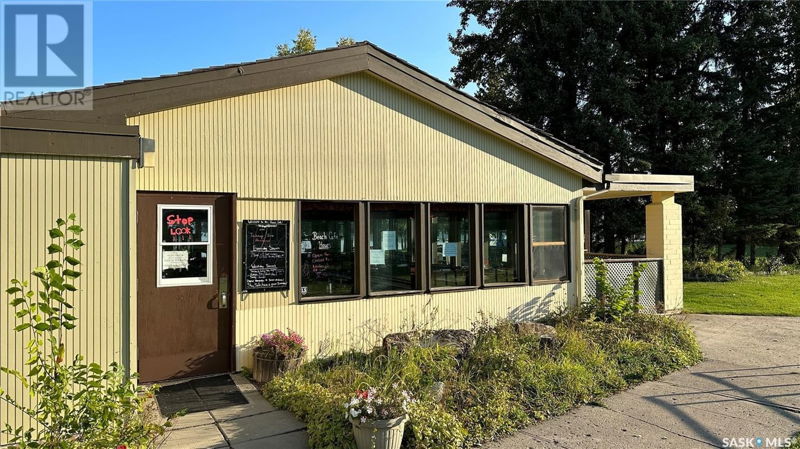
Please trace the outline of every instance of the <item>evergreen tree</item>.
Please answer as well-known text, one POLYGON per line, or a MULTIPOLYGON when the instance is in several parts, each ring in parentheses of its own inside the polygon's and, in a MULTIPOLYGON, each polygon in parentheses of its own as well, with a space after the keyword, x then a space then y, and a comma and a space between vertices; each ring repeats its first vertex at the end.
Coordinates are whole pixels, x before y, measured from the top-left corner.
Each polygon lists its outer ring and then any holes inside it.
MULTIPOLYGON (((722 255, 722 242, 737 240, 737 256, 743 259, 745 246, 793 238, 800 248, 800 237, 797 233, 798 208, 797 79, 797 4, 789 2, 689 1, 638 2, 508 2, 501 0, 453 0, 449 5, 461 8, 461 28, 449 39, 459 62, 453 70, 455 85, 478 84, 477 96, 600 158, 609 172, 646 172, 694 174, 697 192, 681 197, 685 213, 685 236, 692 256, 722 255), (486 29, 472 33, 468 24, 475 22, 486 29)), ((598 234, 606 251, 620 249, 618 244, 641 232, 641 216, 618 211, 638 205, 611 205, 601 201, 595 207, 598 234)))

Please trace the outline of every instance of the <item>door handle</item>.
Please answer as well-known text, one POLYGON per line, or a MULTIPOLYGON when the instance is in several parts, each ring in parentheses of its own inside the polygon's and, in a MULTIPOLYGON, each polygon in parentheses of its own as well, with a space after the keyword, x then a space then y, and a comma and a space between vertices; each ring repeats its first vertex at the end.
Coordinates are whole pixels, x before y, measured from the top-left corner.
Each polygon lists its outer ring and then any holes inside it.
POLYGON ((227 274, 219 277, 219 300, 220 298, 219 307, 221 309, 226 309, 228 306, 228 279, 227 274))

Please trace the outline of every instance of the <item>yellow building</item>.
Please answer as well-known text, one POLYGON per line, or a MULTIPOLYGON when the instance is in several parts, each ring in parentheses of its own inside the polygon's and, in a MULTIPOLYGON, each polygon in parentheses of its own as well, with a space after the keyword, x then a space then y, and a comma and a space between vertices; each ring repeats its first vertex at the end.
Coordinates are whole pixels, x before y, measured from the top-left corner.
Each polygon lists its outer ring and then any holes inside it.
MULTIPOLYGON (((468 328, 481 314, 517 320, 533 320, 558 307, 577 303, 593 285, 584 264, 584 200, 652 195, 652 204, 647 207, 647 255, 651 265, 650 301, 654 310, 678 310, 682 307, 680 209, 673 194, 692 189, 692 177, 604 174, 601 162, 455 89, 367 42, 353 46, 96 87, 91 111, 34 110, 2 112, 0 132, 0 286, 44 261, 45 231, 56 218, 75 211, 87 233, 76 309, 81 319, 68 348, 98 362, 121 361, 149 381, 232 371, 251 364, 248 347, 265 331, 290 328, 306 337, 312 354, 376 345, 385 333, 417 327, 468 328)), ((0 364, 20 368, 24 357, 23 336, 14 332, 14 310, 4 301, 0 307, 0 364)), ((0 386, 16 388, 7 376, 0 375, 0 386)), ((0 404, 0 415, 8 417, 9 409, 0 404)))

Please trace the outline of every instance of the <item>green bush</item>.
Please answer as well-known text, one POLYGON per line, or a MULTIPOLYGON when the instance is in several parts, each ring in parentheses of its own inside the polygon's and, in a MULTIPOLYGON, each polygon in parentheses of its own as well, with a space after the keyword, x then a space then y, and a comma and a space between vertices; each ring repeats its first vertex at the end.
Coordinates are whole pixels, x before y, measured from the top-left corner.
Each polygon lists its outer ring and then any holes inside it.
POLYGON ((783 256, 779 255, 764 257, 757 257, 754 264, 750 267, 753 272, 757 274, 769 275, 786 274, 797 274, 799 266, 795 265, 786 264, 783 256))
POLYGON ((635 300, 639 292, 634 288, 647 264, 636 265, 632 273, 627 276, 622 286, 618 288, 614 286, 609 277, 609 270, 605 260, 594 258, 593 263, 595 270, 595 278, 597 286, 597 294, 584 302, 578 310, 583 319, 620 322, 638 313, 642 307, 635 300))
POLYGON ((36 267, 31 274, 38 279, 39 287, 34 291, 27 282, 14 279, 6 292, 12 297, 11 304, 16 310, 16 317, 22 322, 13 329, 18 332, 31 332, 31 338, 27 346, 28 359, 22 371, 3 367, 0 370, 19 381, 34 402, 30 406, 0 388, 0 399, 29 417, 34 426, 13 428, 6 422, 0 432, 8 436, 12 444, 21 449, 41 447, 56 448, 105 448, 121 446, 146 447, 166 429, 149 417, 144 408, 155 389, 136 386, 134 376, 127 376, 122 366, 113 363, 106 369, 95 363, 86 363, 81 355, 77 355, 70 361, 65 360, 68 333, 76 327, 73 307, 68 300, 71 293, 78 289, 72 284, 81 274, 77 252, 85 243, 78 237, 83 230, 76 222, 74 214, 64 220, 59 218, 56 226, 48 231, 51 242, 45 250, 52 258, 44 266, 36 267))
POLYGON ((396 382, 411 391, 416 400, 410 407, 409 420, 403 447, 421 449, 470 447, 502 436, 535 421, 564 413, 576 406, 595 401, 642 381, 650 379, 698 362, 702 356, 689 326, 672 318, 635 313, 609 322, 585 319, 579 312, 551 318, 557 333, 556 343, 542 348, 538 336, 519 335, 511 322, 503 321, 491 325, 485 320, 474 325, 475 346, 466 357, 457 360, 453 347, 412 347, 401 353, 393 351, 386 355, 379 349, 369 353, 353 352, 309 362, 297 371, 277 378, 264 386, 264 393, 274 405, 290 410, 307 423, 309 431, 309 443, 312 448, 354 447, 352 433, 344 412, 344 405, 358 388, 396 382), (434 386, 440 382, 444 384, 443 393, 435 395, 434 386))
POLYGON ((721 261, 709 260, 710 261, 688 262, 684 262, 684 277, 686 281, 724 282, 733 281, 741 279, 747 274, 747 269, 741 262, 734 260, 725 260, 721 261))
POLYGON ((344 406, 351 399, 348 394, 332 391, 319 384, 310 382, 298 373, 289 373, 275 379, 264 386, 264 393, 274 406, 290 411, 299 419, 307 423, 308 441, 310 447, 322 449, 356 448, 350 424, 347 420, 344 406))
POLYGON ((406 432, 404 446, 420 449, 455 449, 463 447, 467 434, 466 430, 453 414, 446 411, 441 405, 434 402, 425 400, 414 402, 410 405, 409 418, 409 431, 406 432))
POLYGON ((644 314, 637 314, 622 325, 585 322, 572 323, 575 329, 603 347, 607 356, 615 361, 619 373, 627 384, 631 384, 654 379, 669 372, 697 363, 701 360, 702 354, 692 331, 686 324, 671 318, 644 314))

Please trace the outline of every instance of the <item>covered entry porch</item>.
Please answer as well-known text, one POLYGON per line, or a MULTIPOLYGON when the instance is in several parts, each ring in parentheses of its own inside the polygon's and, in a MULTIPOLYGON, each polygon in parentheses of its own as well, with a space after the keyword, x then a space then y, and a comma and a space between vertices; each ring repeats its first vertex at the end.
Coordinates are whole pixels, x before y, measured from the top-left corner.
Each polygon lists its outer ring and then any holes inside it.
POLYGON ((647 313, 659 313, 680 311, 683 307, 682 234, 682 223, 681 206, 675 202, 675 194, 694 191, 694 176, 637 174, 610 174, 605 176, 602 188, 584 188, 584 202, 636 197, 649 197, 650 201, 645 207, 645 254, 611 254, 590 252, 591 231, 591 217, 587 210, 584 220, 585 245, 584 250, 584 296, 589 297, 596 294, 597 286, 593 261, 596 257, 605 261, 608 267, 610 281, 617 287, 622 286, 629 275, 640 265, 646 265, 634 289, 638 291, 636 299, 647 313))

